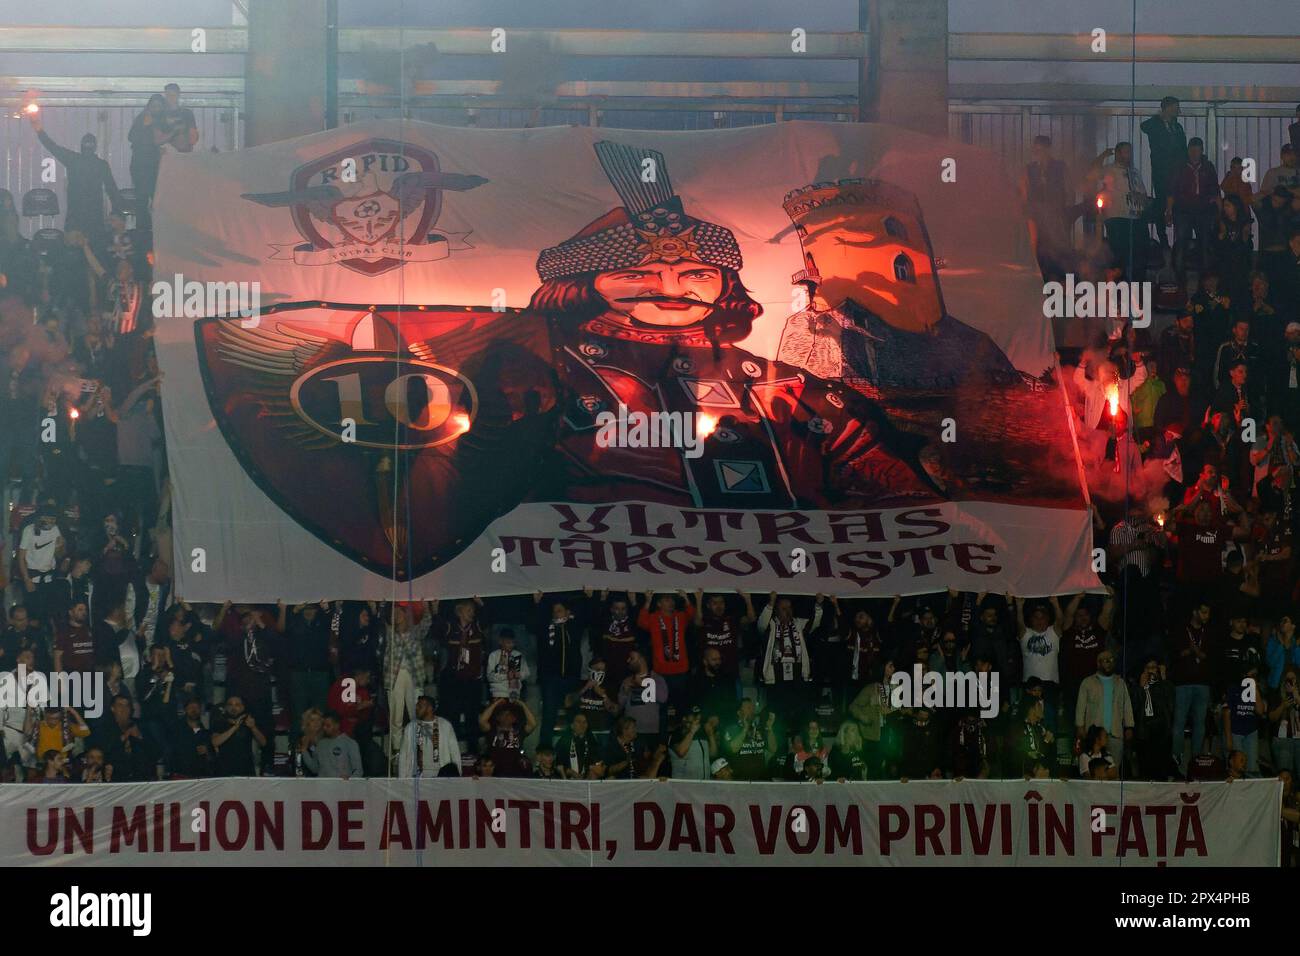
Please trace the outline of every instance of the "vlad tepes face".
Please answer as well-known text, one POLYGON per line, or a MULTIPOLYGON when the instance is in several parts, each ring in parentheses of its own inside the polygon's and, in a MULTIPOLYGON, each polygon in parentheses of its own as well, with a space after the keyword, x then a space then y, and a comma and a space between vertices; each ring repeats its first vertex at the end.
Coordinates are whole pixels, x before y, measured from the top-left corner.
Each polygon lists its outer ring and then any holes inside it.
POLYGON ((594 280, 595 290, 609 305, 607 317, 629 325, 634 321, 647 326, 677 328, 699 324, 708 315, 723 292, 723 277, 720 269, 694 261, 683 261, 676 263, 653 262, 638 267, 601 273, 594 280))

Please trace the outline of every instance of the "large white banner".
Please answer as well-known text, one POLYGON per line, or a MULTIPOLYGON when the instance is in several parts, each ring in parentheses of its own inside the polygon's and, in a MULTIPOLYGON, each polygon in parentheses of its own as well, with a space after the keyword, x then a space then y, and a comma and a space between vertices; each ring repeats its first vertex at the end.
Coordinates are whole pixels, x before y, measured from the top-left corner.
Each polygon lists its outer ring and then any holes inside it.
POLYGON ((1028 254, 1014 190, 993 154, 885 126, 796 122, 744 129, 682 133, 566 128, 482 131, 385 119, 234 153, 168 156, 157 189, 154 307, 171 475, 177 591, 194 601, 385 597, 406 581, 415 597, 504 594, 577 587, 695 587, 887 596, 955 588, 1036 595, 1097 587, 1090 565, 1091 528, 1036 269, 1028 254))
POLYGON ((0 865, 299 866, 742 866, 768 864, 804 866, 1275 866, 1279 865, 1281 785, 1272 779, 1192 785, 1039 780, 831 784, 725 784, 705 782, 606 781, 590 783, 484 779, 370 780, 233 779, 120 785, 0 785, 0 865))

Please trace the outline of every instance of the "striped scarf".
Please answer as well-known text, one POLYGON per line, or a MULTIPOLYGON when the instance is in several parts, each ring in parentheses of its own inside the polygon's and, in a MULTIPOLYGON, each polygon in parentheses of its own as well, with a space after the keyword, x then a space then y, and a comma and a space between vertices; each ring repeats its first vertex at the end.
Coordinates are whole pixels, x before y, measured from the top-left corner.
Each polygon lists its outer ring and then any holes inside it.
POLYGON ((574 619, 572 613, 562 620, 558 621, 552 620, 548 626, 548 644, 553 647, 558 636, 561 642, 560 651, 560 665, 562 673, 567 671, 568 626, 574 619))
MULTIPOLYGON (((440 760, 440 748, 439 725, 437 718, 427 724, 433 729, 427 729, 425 721, 417 721, 415 735, 416 741, 415 756, 416 776, 423 776, 425 771, 424 762, 424 741, 429 742, 435 763, 440 760)), ((432 769, 436 775, 440 767, 436 766, 432 769)))
POLYGON ((663 614, 656 614, 656 620, 660 634, 664 657, 666 661, 677 661, 681 659, 681 617, 676 611, 668 616, 672 623, 672 634, 670 639, 668 633, 668 622, 663 614))
POLYGON ((802 660, 802 642, 798 627, 793 619, 789 623, 776 620, 777 640, 774 644, 774 659, 778 662, 789 659, 799 662, 802 660))
POLYGON ((113 303, 113 318, 116 331, 120 334, 129 334, 136 329, 136 321, 142 295, 142 288, 140 283, 134 281, 125 283, 114 280, 110 287, 110 293, 113 303))
POLYGON ((594 741, 590 734, 581 737, 570 735, 568 755, 569 767, 575 772, 585 777, 591 764, 591 756, 594 749, 594 741))

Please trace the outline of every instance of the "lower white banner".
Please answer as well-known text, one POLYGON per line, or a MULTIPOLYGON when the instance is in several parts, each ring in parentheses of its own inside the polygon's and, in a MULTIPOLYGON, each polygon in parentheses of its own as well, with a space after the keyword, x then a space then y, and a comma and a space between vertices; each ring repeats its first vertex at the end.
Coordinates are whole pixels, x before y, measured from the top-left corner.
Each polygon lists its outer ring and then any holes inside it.
POLYGON ((1279 865, 1281 786, 1275 779, 1195 785, 1036 780, 835 784, 730 784, 706 782, 564 782, 452 779, 416 780, 219 779, 142 784, 0 786, 0 865, 209 866, 487 866, 510 865, 622 866, 779 865, 816 866, 1275 866, 1279 865))

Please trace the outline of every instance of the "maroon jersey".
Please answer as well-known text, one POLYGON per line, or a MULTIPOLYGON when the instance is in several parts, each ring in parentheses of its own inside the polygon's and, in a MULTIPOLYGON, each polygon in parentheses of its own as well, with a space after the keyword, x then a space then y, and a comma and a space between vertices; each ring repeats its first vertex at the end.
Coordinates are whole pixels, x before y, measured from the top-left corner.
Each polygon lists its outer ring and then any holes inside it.
POLYGON ((739 672, 740 634, 739 625, 735 617, 730 615, 716 616, 706 611, 702 616, 700 627, 700 652, 714 647, 721 654, 721 663, 718 673, 731 677, 737 676, 739 672))
POLYGON ((1064 630, 1060 658, 1062 680, 1076 682, 1081 681, 1097 670, 1097 655, 1107 646, 1107 632, 1095 623, 1086 628, 1080 628, 1072 626, 1064 630))
POLYGON ((1178 547, 1178 581, 1182 584, 1213 584, 1222 573, 1222 553, 1225 542, 1229 540, 1229 532, 1220 522, 1210 526, 1202 526, 1190 521, 1180 523, 1178 547))
POLYGON ((524 777, 530 773, 531 768, 523 747, 524 728, 521 722, 508 727, 499 725, 493 730, 488 749, 488 756, 493 760, 495 767, 494 774, 499 777, 524 777))
MULTIPOLYGON (((1259 566, 1259 583, 1261 592, 1264 597, 1274 600, 1285 600, 1290 597, 1296 575, 1293 569, 1295 563, 1294 558, 1285 560, 1263 560, 1259 566)), ((1279 522, 1267 536, 1260 546, 1260 555, 1272 558, 1281 555, 1291 544, 1290 529, 1279 522)))
POLYGON ((630 616, 615 618, 611 615, 605 620, 600 638, 601 655, 606 660, 606 680, 609 687, 618 688, 629 673, 627 662, 628 655, 637 648, 637 631, 630 616))
POLYGON ((882 649, 882 642, 878 633, 873 629, 867 632, 861 632, 851 629, 844 639, 845 643, 846 665, 845 676, 852 682, 866 682, 872 679, 872 671, 882 649))
POLYGON ((442 673, 452 675, 455 679, 468 682, 482 681, 484 673, 485 653, 484 631, 477 620, 464 627, 458 620, 445 622, 444 638, 446 645, 446 656, 442 673))

